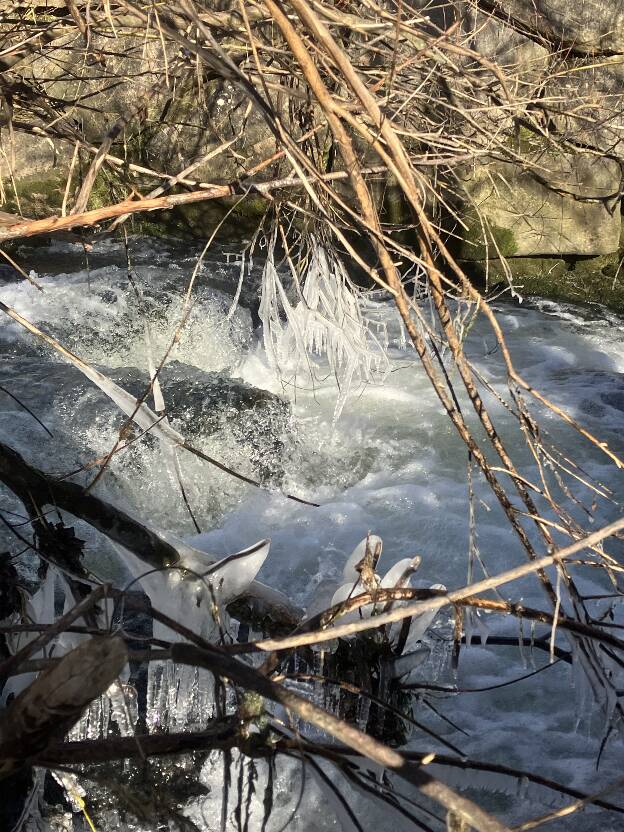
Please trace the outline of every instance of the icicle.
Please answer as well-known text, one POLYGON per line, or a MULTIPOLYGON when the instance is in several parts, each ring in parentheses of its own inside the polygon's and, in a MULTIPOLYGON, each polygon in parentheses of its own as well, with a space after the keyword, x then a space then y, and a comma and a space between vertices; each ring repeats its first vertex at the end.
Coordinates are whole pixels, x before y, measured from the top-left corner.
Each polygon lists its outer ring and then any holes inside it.
POLYGON ((106 696, 110 702, 110 714, 113 720, 117 723, 121 737, 133 735, 138 715, 136 692, 130 685, 123 685, 119 681, 115 681, 106 692, 106 696))
MULTIPOLYGON (((55 655, 59 656, 75 648, 82 641, 89 637, 88 636, 64 631, 60 633, 55 642, 55 655)), ((61 587, 64 594, 63 616, 74 607, 76 603, 69 586, 64 576, 60 573, 58 583, 61 587)), ((74 623, 75 626, 86 626, 85 618, 78 618, 74 623)))
MULTIPOLYGON (((57 572, 55 568, 50 565, 48 565, 46 576, 38 590, 30 599, 27 603, 26 608, 27 617, 32 621, 39 624, 52 624, 55 620, 54 595, 57 572)), ((35 636, 31 636, 24 641, 31 641, 35 636)))
MULTIPOLYGON (((419 642, 421 642, 436 616, 438 611, 433 610, 414 617, 411 622, 409 631, 404 650, 405 654, 415 651, 419 642)), ((401 622, 398 622, 392 626, 390 637, 391 641, 397 641, 400 632, 401 622)), ((430 589, 435 590, 446 591, 446 587, 441 584, 433 584, 430 589)))
POLYGON ((464 611, 463 623, 465 643, 466 647, 471 647, 474 633, 474 623, 475 613, 472 608, 466 607, 464 611))
MULTIPOLYGON (((54 595, 57 571, 53 566, 49 565, 45 577, 36 593, 31 596, 27 602, 25 610, 26 614, 25 618, 28 622, 45 625, 54 623, 56 619, 55 612, 54 595)), ((0 706, 5 705, 8 698, 11 694, 16 696, 22 691, 26 689, 36 677, 37 673, 25 673, 10 677, 4 686, 0 698, 0 706)), ((35 632, 21 633, 8 639, 9 650, 14 653, 32 641, 39 635, 35 632)), ((50 653, 55 643, 54 639, 45 649, 37 651, 30 657, 34 659, 46 658, 50 653)))
MULTIPOLYGON (((330 607, 343 603, 350 599, 367 591, 365 586, 359 581, 345 583, 338 587, 332 598, 330 607)), ((340 616, 339 620, 341 624, 349 623, 372 615, 375 608, 375 604, 366 604, 366 605, 340 616)), ((353 638, 358 637, 354 635, 353 638)))
MULTIPOLYGON (((231 320, 235 313, 239 302, 244 279, 246 261, 245 254, 244 251, 241 255, 240 266, 240 272, 239 279, 236 291, 230 307, 227 313, 226 320, 231 320)), ((251 259, 248 267, 251 269, 251 259)))
POLYGON ((526 670, 529 666, 524 647, 524 621, 522 617, 519 620, 519 631, 518 644, 522 665, 526 670))
POLYGON ((146 724, 150 732, 158 732, 165 727, 163 720, 165 715, 166 679, 166 669, 167 663, 155 662, 150 662, 148 670, 147 691, 146 724))
POLYGON ((422 646, 415 650, 389 662, 390 672, 391 678, 396 679, 407 676, 404 682, 409 681, 409 677, 412 672, 423 664, 431 656, 431 649, 427 646, 422 646))
POLYGON ((357 289, 350 279, 342 262, 315 238, 310 241, 311 250, 308 264, 303 275, 299 275, 291 264, 292 276, 299 290, 300 300, 295 306, 290 302, 274 262, 275 236, 269 245, 262 280, 262 295, 259 313, 263 326, 265 349, 270 363, 277 372, 282 373, 287 368, 297 376, 303 366, 311 368, 310 357, 324 355, 336 380, 338 392, 333 419, 338 419, 350 392, 355 385, 381 379, 389 370, 386 337, 381 342, 375 334, 373 322, 362 315, 357 289))
MULTIPOLYGON (((179 561, 174 568, 151 571, 134 556, 124 550, 119 551, 141 583, 155 608, 177 621, 180 616, 180 610, 184 611, 184 626, 209 640, 216 641, 223 630, 229 633, 230 623, 225 608, 228 602, 246 591, 254 581, 269 552, 270 540, 263 540, 244 550, 216 562, 212 556, 162 533, 164 537, 179 551, 179 561)), ((163 663, 151 662, 148 672, 147 711, 146 721, 150 730, 171 729, 184 730, 192 725, 204 727, 214 711, 214 684, 212 674, 187 666, 178 666, 168 661, 163 663)), ((113 718, 121 725, 131 725, 132 721, 124 711, 125 704, 120 700, 115 691, 111 690, 110 697, 113 707, 113 718)), ((176 641, 180 636, 161 622, 154 621, 153 637, 176 641)))
POLYGON ((480 634, 481 640, 481 645, 486 646, 490 631, 488 627, 480 614, 477 610, 474 619, 480 634))
POLYGON ((576 720, 575 729, 578 731, 583 720, 590 713, 593 702, 592 688, 580 653, 579 647, 575 642, 571 642, 573 681, 575 692, 576 720))

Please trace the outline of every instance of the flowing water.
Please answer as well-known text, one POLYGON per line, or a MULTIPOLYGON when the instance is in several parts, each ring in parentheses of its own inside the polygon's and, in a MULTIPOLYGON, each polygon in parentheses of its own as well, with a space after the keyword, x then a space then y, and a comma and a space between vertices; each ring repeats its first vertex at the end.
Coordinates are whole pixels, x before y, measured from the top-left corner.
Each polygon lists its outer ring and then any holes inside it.
MULTIPOLYGON (((268 537, 272 548, 259 577, 305 607, 323 582, 339 580, 346 557, 369 530, 383 537, 383 570, 401 558, 420 554, 419 581, 455 587, 466 583, 470 537, 467 452, 432 391, 390 305, 374 295, 362 303, 370 334, 386 345, 387 371, 353 387, 336 420, 337 381, 321 355, 296 373, 286 359, 278 375, 255 328, 254 300, 261 264, 245 280, 239 306, 233 308, 231 293, 239 280, 240 266, 221 249, 210 251, 197 275, 192 310, 161 379, 173 426, 204 452, 263 483, 263 491, 244 484, 180 450, 184 487, 201 532, 197 535, 162 445, 147 435, 113 458, 97 492, 154 526, 170 531, 219 557, 268 537), (315 508, 284 499, 284 491, 321 504, 315 508)), ((124 256, 113 244, 100 244, 87 266, 79 250, 63 243, 29 257, 44 290, 6 277, 0 299, 136 395, 145 383, 150 362, 159 363, 178 323, 197 252, 189 247, 134 240, 131 245, 134 276, 129 282, 124 256)), ((609 739, 597 774, 595 768, 605 718, 589 703, 579 670, 560 662, 528 680, 487 692, 431 700, 469 736, 463 735, 430 711, 422 719, 471 757, 532 770, 571 786, 594 788, 615 778, 623 750, 619 737, 609 739)), ((543 301, 500 301, 495 306, 518 370, 617 453, 624 453, 624 321, 599 307, 580 308, 543 301)), ((81 375, 8 318, 0 326, 0 436, 31 463, 56 474, 68 473, 109 452, 124 420, 81 375), (6 390, 28 407, 54 435, 51 439, 6 390)), ((549 473, 555 496, 586 527, 617 517, 624 498, 623 477, 603 453, 565 426, 551 412, 535 408, 545 441, 557 445, 584 473, 612 491, 608 501, 567 476, 564 492, 549 473)), ((457 674, 430 661, 426 671, 445 683, 471 689, 499 684, 548 664, 548 655, 513 648, 473 646, 462 653, 457 674)), ((489 574, 524 562, 524 555, 489 490, 474 471, 477 547, 489 574)), ((309 779, 301 808, 294 806, 298 767, 278 781, 274 829, 291 818, 291 829, 332 829, 340 822, 327 809, 316 778, 309 779)), ((481 320, 466 331, 467 352, 495 392, 506 393, 504 366, 493 336, 481 320)), ((125 584, 131 575, 114 550, 78 522, 76 534, 87 541, 87 565, 96 575, 125 584)), ((485 398, 523 476, 538 481, 537 468, 510 413, 489 393, 485 398)), ((211 830, 219 818, 219 772, 207 769, 204 779, 214 788, 210 796, 188 800, 196 822, 211 830)), ((590 810, 549 829, 622 829, 621 815, 596 819, 590 810)), ((536 579, 530 578, 504 588, 503 596, 548 609, 536 579)), ((498 792, 492 807, 513 813, 515 783, 487 775, 482 785, 498 792)), ((518 635, 515 621, 487 616, 475 625, 494 634, 518 635)), ((587 570, 578 579, 586 594, 605 593, 605 581, 587 570)), ((357 798, 367 829, 383 824, 385 815, 357 798)), ((415 731, 409 745, 424 752, 441 748, 415 731)), ((439 768, 434 772, 455 785, 465 785, 466 775, 439 768)), ((548 794, 530 794, 535 815, 548 810, 548 794)), ((7 491, 1 501, 6 518, 22 509, 7 491)), ((14 552, 22 546, 7 534, 6 545, 14 552)), ((94 477, 92 471, 77 476, 82 483, 94 477)), ((468 416, 469 404, 460 396, 460 405, 468 416)), ((616 543, 610 550, 622 559, 616 543)))

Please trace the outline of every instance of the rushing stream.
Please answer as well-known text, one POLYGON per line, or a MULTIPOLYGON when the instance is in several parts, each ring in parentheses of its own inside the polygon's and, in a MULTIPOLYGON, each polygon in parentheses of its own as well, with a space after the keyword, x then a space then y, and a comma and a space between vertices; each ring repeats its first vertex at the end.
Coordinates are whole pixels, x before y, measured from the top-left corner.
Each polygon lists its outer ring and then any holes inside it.
MULTIPOLYGON (((258 577, 305 607, 317 589, 340 578, 346 557, 369 530, 383 538, 383 568, 416 553, 423 558, 417 576, 422 585, 462 586, 466 581, 469 546, 467 452, 442 409, 405 338, 392 306, 373 295, 363 308, 371 333, 387 346, 388 372, 353 388, 336 420, 337 383, 322 357, 315 360, 313 374, 301 369, 295 380, 286 365, 276 374, 257 329, 252 289, 245 282, 238 307, 232 307, 232 292, 239 279, 239 264, 217 248, 209 252, 197 276, 192 310, 160 379, 172 425, 204 452, 264 484, 262 490, 244 484, 182 450, 179 454, 184 486, 201 533, 198 537, 161 444, 148 435, 113 457, 97 492, 155 527, 168 530, 218 557, 240 550, 263 538, 271 538, 271 551, 258 577), (321 504, 316 508, 287 500, 284 491, 321 504)), ((25 281, 6 277, 0 291, 2 300, 136 396, 145 388, 150 362, 159 362, 177 325, 197 252, 186 247, 134 240, 131 244, 135 286, 129 282, 123 252, 111 243, 96 248, 86 269, 82 250, 64 243, 29 257, 44 292, 25 281)), ((531 679, 487 692, 435 698, 436 707, 469 735, 461 733, 430 711, 422 719, 470 757, 532 770, 570 786, 594 788, 615 778, 623 752, 620 738, 609 739, 597 775, 595 765, 605 719, 591 706, 579 670, 559 662, 531 679)), ((619 453, 624 453, 624 321, 600 308, 582 309, 555 303, 500 301, 495 306, 516 365, 528 380, 619 453)), ((0 436, 34 465, 59 475, 109 453, 124 418, 87 379, 7 318, 0 327, 0 384, 33 412, 53 434, 52 439, 23 407, 0 389, 0 436)), ((438 654, 426 666, 431 678, 466 689, 486 687, 519 677, 548 663, 548 655, 511 648, 473 646, 463 651, 456 677, 438 654)), ((608 458, 545 410, 535 410, 544 432, 584 473, 612 489, 612 501, 597 499, 595 525, 617 517, 624 495, 622 476, 608 458)), ((478 550, 490 574, 524 562, 524 555, 488 488, 474 471, 478 550)), ((506 394, 505 369, 491 332, 480 319, 466 334, 467 352, 495 390, 506 394)), ((78 522, 76 534, 87 541, 87 565, 96 575, 125 585, 132 576, 113 549, 78 522)), ((334 829, 339 822, 319 796, 321 786, 311 779, 289 829, 334 829)), ((523 475, 536 482, 537 470, 512 416, 488 393, 487 401, 523 475)), ((205 780, 214 790, 202 799, 189 798, 194 820, 206 829, 216 829, 220 815, 218 773, 207 768, 205 780)), ((287 822, 296 800, 298 765, 281 773, 271 829, 287 822)), ((584 524, 595 497, 586 486, 568 479, 569 493, 558 490, 556 498, 584 524)), ((547 609, 537 581, 533 577, 504 588, 502 595, 547 609)), ((547 828, 621 830, 621 816, 610 815, 594 827, 592 810, 547 828)), ((487 776, 482 785, 497 792, 488 805, 497 810, 510 809, 515 784, 487 776)), ((518 635, 518 622, 486 615, 477 624, 486 633, 518 635)), ((358 799, 366 829, 385 828, 384 811, 358 799)), ((578 583, 588 595, 604 592, 604 581, 584 574, 578 583)), ((417 750, 441 749, 416 731, 409 742, 417 750)), ((534 814, 548 810, 550 795, 534 791, 534 814)), ((8 492, 2 492, 3 511, 20 513, 21 507, 8 492)), ((467 775, 439 770, 436 774, 458 787, 467 775)), ((22 545, 5 533, 6 546, 16 552, 22 545)), ((77 476, 82 483, 94 477, 92 471, 77 476)), ((459 396, 466 415, 470 405, 459 396)))

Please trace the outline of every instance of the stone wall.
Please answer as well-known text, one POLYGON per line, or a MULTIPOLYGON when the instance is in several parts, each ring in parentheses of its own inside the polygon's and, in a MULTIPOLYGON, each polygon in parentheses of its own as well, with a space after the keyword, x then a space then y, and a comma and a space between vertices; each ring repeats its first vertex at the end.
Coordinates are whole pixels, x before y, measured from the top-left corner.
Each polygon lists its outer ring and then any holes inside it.
POLYGON ((592 256, 609 254, 618 250, 621 224, 619 205, 620 168, 616 160, 581 152, 571 154, 553 153, 543 149, 536 151, 525 151, 522 166, 507 162, 491 162, 467 171, 461 178, 465 200, 464 215, 469 228, 459 248, 462 258, 476 260, 499 256, 514 257, 563 255, 592 256))
MULTIPOLYGON (((63 102, 70 116, 44 134, 25 131, 19 118, 12 132, 5 127, 1 132, 0 177, 2 183, 0 209, 30 217, 45 217, 61 209, 76 140, 80 135, 96 150, 113 126, 120 126, 119 135, 110 152, 118 158, 118 165, 103 165, 90 198, 89 209, 128 195, 127 178, 144 195, 159 182, 141 173, 140 167, 169 175, 179 172, 198 159, 205 158, 187 177, 194 183, 226 184, 263 158, 275 152, 275 141, 258 110, 247 108, 245 98, 228 82, 215 79, 184 85, 169 83, 163 75, 163 48, 160 42, 145 43, 139 39, 125 38, 123 53, 107 58, 105 70, 98 64, 85 64, 84 44, 67 39, 57 42, 68 58, 60 63, 55 55, 34 55, 19 66, 19 77, 35 85, 45 86, 46 94, 63 102), (82 98, 88 100, 88 108, 73 113, 66 103, 82 98), (80 67, 73 80, 67 79, 67 62, 80 67), (128 162, 138 167, 128 169, 128 162)), ((232 202, 219 202, 133 219, 143 230, 206 237, 232 206, 232 202)), ((72 173, 71 193, 75 192, 94 155, 83 148, 76 158, 72 173)), ((249 199, 236 210, 230 229, 233 233, 247 217, 255 218, 261 209, 258 200, 249 199)), ((108 40, 94 36, 92 50, 111 49, 108 40)), ((174 68, 179 50, 167 47, 168 63, 174 68)))
MULTIPOLYGON (((512 273, 532 276, 534 286, 552 284, 552 275, 559 275, 563 286, 578 262, 584 275, 593 257, 599 271, 617 260, 620 243, 624 148, 624 0, 435 0, 416 0, 439 26, 448 26, 459 12, 465 45, 501 67, 514 97, 534 97, 537 89, 543 104, 541 135, 523 125, 521 118, 498 114, 490 125, 487 112, 478 117, 511 151, 504 160, 494 153, 455 173, 456 209, 464 225, 449 221, 450 240, 462 235, 464 241, 455 245, 457 256, 477 274, 498 274, 497 260, 508 257, 512 273)), ((96 147, 119 118, 127 117, 126 141, 114 151, 126 161, 168 173, 182 169, 197 157, 208 157, 189 175, 193 181, 226 183, 275 151, 275 140, 263 120, 228 82, 209 79, 181 90, 162 83, 162 44, 157 42, 125 42, 123 53, 108 60, 104 74, 98 65, 82 65, 75 81, 66 81, 64 68, 52 57, 34 55, 19 68, 22 78, 45 84, 46 92, 66 101, 88 93, 89 110, 81 111, 79 128, 96 147), (114 81, 120 73, 128 79, 121 84, 114 81)), ((71 130, 43 137, 3 129, 0 165, 5 210, 20 211, 25 215, 45 216, 61 207, 73 146, 71 130)), ((202 205, 180 212, 146 217, 153 230, 163 221, 176 233, 206 235, 231 205, 202 205)), ((115 167, 104 168, 91 199, 91 206, 127 192, 116 188, 115 167)), ((231 228, 241 230, 244 212, 254 221, 263 210, 263 202, 251 199, 238 208, 231 228)), ((92 156, 81 153, 73 175, 76 184, 92 156)), ((290 171, 276 163, 262 172, 268 179, 290 171)), ((133 174, 137 190, 147 192, 146 180, 137 172, 133 174)), ((400 217, 400 206, 391 204, 385 215, 389 219, 400 217)), ((75 62, 84 61, 83 45, 76 41, 75 62)), ((182 59, 174 47, 168 57, 169 63, 182 59)), ((619 269, 610 282, 619 286, 619 269)), ((604 296, 591 290, 587 297, 604 296)))

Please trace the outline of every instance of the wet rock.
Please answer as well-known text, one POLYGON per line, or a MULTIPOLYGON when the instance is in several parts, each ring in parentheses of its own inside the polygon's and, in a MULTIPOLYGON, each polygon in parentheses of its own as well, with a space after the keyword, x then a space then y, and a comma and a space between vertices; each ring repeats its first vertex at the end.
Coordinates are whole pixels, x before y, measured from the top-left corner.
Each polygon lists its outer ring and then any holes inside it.
POLYGON ((117 295, 114 291, 110 290, 106 290, 99 293, 100 298, 104 303, 111 304, 117 303, 118 299, 117 295))
POLYGON ((21 276, 14 267, 7 263, 0 263, 0 284, 8 283, 13 282, 21 278, 21 276))
MULTIPOLYGON (((178 361, 172 361, 163 368, 159 376, 168 417, 177 429, 192 443, 221 432, 243 447, 258 478, 266 483, 278 484, 283 472, 282 460, 284 439, 290 429, 290 405, 271 392, 250 385, 223 372, 206 372, 178 361)), ((72 366, 58 363, 45 363, 30 359, 0 361, 0 384, 10 384, 12 377, 27 378, 28 384, 12 385, 22 402, 42 416, 44 407, 62 427, 62 431, 85 452, 90 452, 89 442, 94 431, 100 434, 116 434, 127 419, 108 397, 72 366)), ((101 367, 102 372, 138 399, 144 396, 149 384, 148 372, 131 367, 113 369, 101 367)), ((140 441, 154 444, 157 440, 148 435, 140 441)), ((153 399, 150 394, 144 401, 153 409, 153 399)))
POLYGON ((624 385, 620 379, 620 384, 622 385, 622 389, 608 392, 603 392, 600 394, 600 398, 604 403, 621 412, 624 412, 624 385))
MULTIPOLYGON (((206 372, 178 361, 172 361, 160 371, 159 377, 168 417, 180 423, 187 436, 214 434, 223 424, 224 418, 230 420, 252 411, 262 412, 274 418, 288 413, 289 407, 287 403, 268 391, 256 388, 221 372, 206 372)), ((118 408, 97 388, 72 367, 59 365, 51 369, 48 375, 53 374, 55 384, 54 403, 66 408, 75 402, 81 408, 86 419, 109 410, 118 414, 118 408)), ((148 373, 133 367, 102 370, 106 375, 137 398, 144 397, 149 384, 148 373)), ((145 402, 153 409, 153 400, 149 395, 145 402)))
POLYGON ((571 6, 569 0, 498 0, 497 5, 503 14, 518 26, 524 26, 528 32, 534 33, 572 50, 577 54, 596 55, 624 54, 624 3, 620 0, 608 3, 598 0, 578 0, 571 6))
MULTIPOLYGON (((183 433, 187 436, 209 436, 225 427, 237 442, 249 449, 252 463, 262 481, 275 483, 281 478, 282 466, 283 438, 289 427, 290 409, 288 403, 268 391, 249 385, 222 372, 207 372, 177 361, 172 361, 163 368, 159 377, 169 418, 182 424, 183 433)), ((138 397, 144 393, 148 380, 147 375, 133 368, 127 370, 118 370, 113 374, 120 385, 138 397)))

